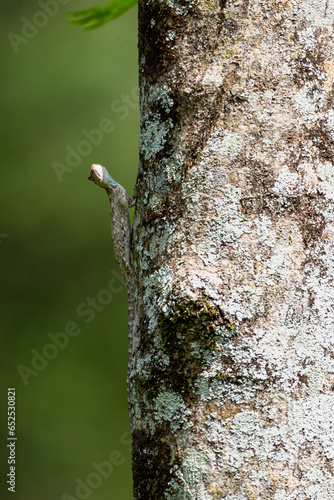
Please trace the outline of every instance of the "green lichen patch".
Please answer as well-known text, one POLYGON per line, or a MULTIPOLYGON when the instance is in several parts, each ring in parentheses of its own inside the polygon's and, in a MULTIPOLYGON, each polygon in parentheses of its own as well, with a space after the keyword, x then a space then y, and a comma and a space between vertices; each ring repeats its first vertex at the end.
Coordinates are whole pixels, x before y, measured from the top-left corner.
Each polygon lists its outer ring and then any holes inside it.
POLYGON ((154 419, 159 423, 164 422, 168 422, 173 433, 182 427, 184 427, 187 419, 187 415, 191 414, 190 410, 187 410, 184 402, 182 397, 178 394, 168 391, 161 391, 154 403, 154 419))
POLYGON ((165 371, 165 380, 166 386, 171 388, 176 393, 181 394, 185 401, 191 404, 194 402, 194 384, 197 376, 203 369, 206 363, 204 354, 209 350, 215 349, 216 343, 216 326, 220 316, 219 311, 205 300, 194 302, 189 301, 176 304, 165 314, 161 314, 158 321, 157 328, 158 334, 161 339, 161 349, 169 359, 169 364, 165 371))
POLYGON ((143 153, 145 160, 148 160, 152 158, 158 153, 163 150, 168 135, 173 127, 173 123, 170 119, 163 121, 162 120, 159 114, 155 113, 156 114, 149 114, 147 117, 147 123, 146 127, 142 129, 140 141, 140 152, 143 153))
POLYGON ((185 490, 191 499, 191 495, 198 495, 197 498, 201 498, 206 500, 210 500, 213 498, 205 489, 205 485, 208 485, 209 475, 212 471, 211 465, 206 455, 199 449, 189 448, 185 450, 183 461, 183 476, 185 480, 185 490))
POLYGON ((186 354, 193 351, 189 349, 190 343, 195 342, 203 344, 202 347, 211 348, 214 344, 214 336, 216 329, 216 323, 219 313, 216 308, 212 306, 206 301, 190 302, 181 302, 173 306, 173 311, 171 315, 166 315, 160 318, 159 324, 159 328, 162 340, 162 345, 167 351, 177 346, 182 351, 186 354))

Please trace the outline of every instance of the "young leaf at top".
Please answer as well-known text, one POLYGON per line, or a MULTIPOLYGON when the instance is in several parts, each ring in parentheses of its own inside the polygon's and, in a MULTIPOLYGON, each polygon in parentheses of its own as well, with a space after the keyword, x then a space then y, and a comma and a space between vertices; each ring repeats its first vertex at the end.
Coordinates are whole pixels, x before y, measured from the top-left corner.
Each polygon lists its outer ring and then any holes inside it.
POLYGON ((118 17, 138 3, 138 0, 112 0, 102 7, 95 7, 77 12, 69 12, 68 15, 73 20, 69 23, 77 26, 81 26, 86 30, 90 30, 95 29, 118 17))

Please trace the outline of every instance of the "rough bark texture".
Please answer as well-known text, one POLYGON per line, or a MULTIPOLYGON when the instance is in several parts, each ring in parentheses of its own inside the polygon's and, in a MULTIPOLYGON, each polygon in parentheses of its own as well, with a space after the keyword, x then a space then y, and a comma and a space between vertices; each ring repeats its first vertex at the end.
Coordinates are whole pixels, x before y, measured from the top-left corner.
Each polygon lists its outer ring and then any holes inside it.
POLYGON ((333 98, 334 71, 333 0, 241 0, 139 0, 141 122, 140 163, 133 247, 135 268, 138 280, 134 348, 131 377, 134 412, 132 416, 134 499, 236 500, 251 499, 334 499, 334 210, 334 178, 333 159, 334 121, 333 98))

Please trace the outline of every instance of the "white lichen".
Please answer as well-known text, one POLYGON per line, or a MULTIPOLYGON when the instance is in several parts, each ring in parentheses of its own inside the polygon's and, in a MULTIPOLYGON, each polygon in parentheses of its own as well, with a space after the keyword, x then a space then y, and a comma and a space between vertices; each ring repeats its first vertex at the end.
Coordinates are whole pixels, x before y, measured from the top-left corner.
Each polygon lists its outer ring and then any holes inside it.
POLYGON ((203 153, 204 157, 208 155, 215 155, 223 159, 230 160, 234 160, 240 153, 242 149, 243 145, 243 141, 241 136, 235 132, 231 132, 227 130, 218 130, 212 134, 203 153))
POLYGON ((334 422, 333 418, 334 412, 334 394, 323 394, 315 397, 306 398, 305 400, 292 402, 289 414, 289 426, 291 430, 291 438, 294 443, 299 446, 306 442, 320 443, 328 460, 334 460, 334 422))
POLYGON ((284 195, 285 196, 290 195, 298 191, 300 184, 300 180, 299 175, 295 172, 291 172, 287 166, 283 165, 274 185, 273 190, 275 193, 284 195))
POLYGON ((157 113, 153 113, 147 117, 147 121, 141 132, 140 141, 140 151, 144 156, 145 160, 148 160, 154 157, 158 152, 162 151, 167 140, 167 136, 170 131, 173 127, 173 123, 171 119, 165 120, 167 121, 162 121, 160 115, 157 113))
POLYGON ((191 413, 187 408, 182 398, 179 394, 167 391, 163 391, 155 398, 154 405, 154 418, 157 423, 167 422, 170 426, 173 433, 182 427, 189 427, 189 424, 187 418, 191 413))
POLYGON ((296 93, 294 100, 294 105, 296 109, 302 116, 307 122, 315 122, 322 107, 325 99, 324 91, 319 89, 317 82, 308 82, 296 93))

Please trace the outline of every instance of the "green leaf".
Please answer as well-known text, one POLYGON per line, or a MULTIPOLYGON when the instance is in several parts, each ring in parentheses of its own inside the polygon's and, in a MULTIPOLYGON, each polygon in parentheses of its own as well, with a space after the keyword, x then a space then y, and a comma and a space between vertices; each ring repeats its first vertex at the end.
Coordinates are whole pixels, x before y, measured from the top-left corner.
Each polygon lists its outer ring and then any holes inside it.
POLYGON ((82 26, 86 30, 90 30, 95 29, 118 17, 138 3, 138 0, 112 0, 103 7, 95 7, 81 11, 67 13, 72 20, 70 24, 77 26, 82 26))

